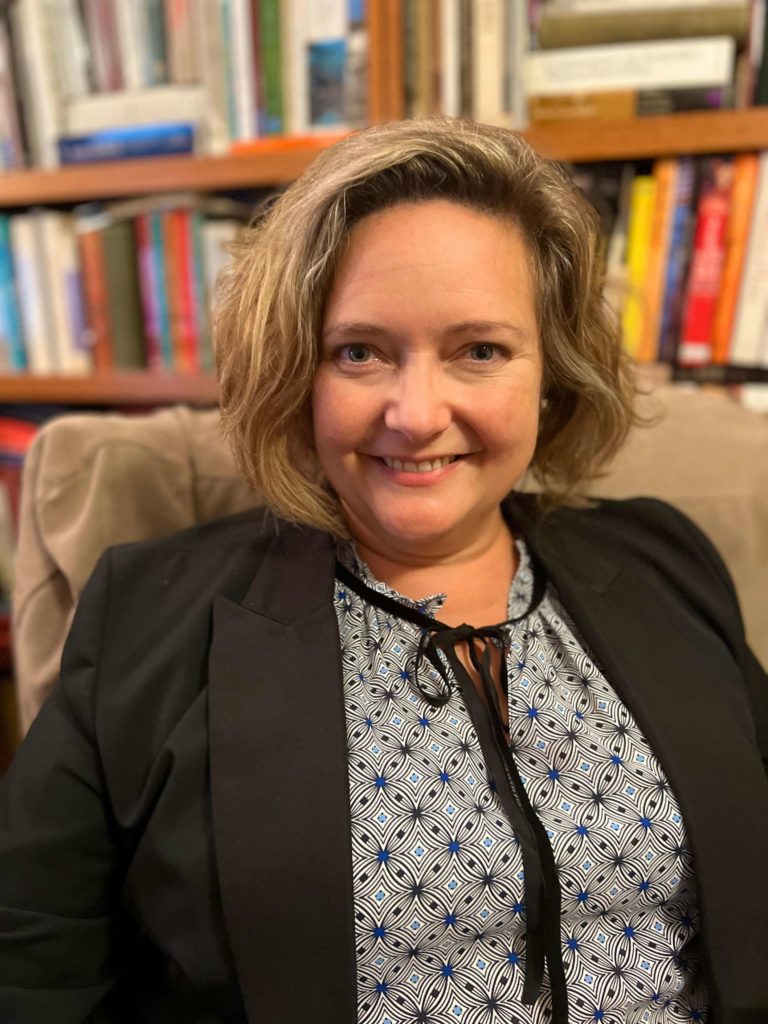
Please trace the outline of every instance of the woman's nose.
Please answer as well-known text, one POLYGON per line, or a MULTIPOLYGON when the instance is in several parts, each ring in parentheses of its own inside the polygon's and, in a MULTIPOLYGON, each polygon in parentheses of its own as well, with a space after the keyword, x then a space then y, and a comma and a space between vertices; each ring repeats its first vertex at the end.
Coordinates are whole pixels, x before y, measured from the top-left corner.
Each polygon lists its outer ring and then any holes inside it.
POLYGON ((394 381, 393 391, 387 402, 384 417, 386 427, 407 437, 412 443, 425 441, 447 429, 452 418, 444 380, 436 368, 402 368, 394 381))

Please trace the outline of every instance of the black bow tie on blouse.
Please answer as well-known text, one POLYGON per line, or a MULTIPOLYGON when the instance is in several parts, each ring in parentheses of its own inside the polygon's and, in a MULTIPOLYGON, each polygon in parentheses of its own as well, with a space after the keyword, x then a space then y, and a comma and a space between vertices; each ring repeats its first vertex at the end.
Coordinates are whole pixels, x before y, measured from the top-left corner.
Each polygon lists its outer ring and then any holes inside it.
POLYGON ((533 1004, 539 995, 547 962, 553 1006, 552 1024, 568 1024, 567 995, 562 958, 560 932, 560 888, 552 850, 545 829, 529 801, 504 732, 503 715, 492 672, 492 643, 497 643, 502 650, 500 677, 501 691, 507 693, 506 649, 508 645, 505 627, 526 618, 540 604, 546 585, 544 571, 534 562, 534 582, 530 602, 521 615, 494 626, 476 627, 466 624, 452 627, 369 587, 341 563, 336 562, 336 578, 370 604, 398 618, 415 624, 422 629, 411 679, 413 686, 423 699, 433 707, 440 707, 450 700, 457 681, 473 720, 491 778, 498 783, 494 787, 509 818, 521 849, 524 872, 526 920, 526 964, 522 1000, 523 1004, 533 1004), (486 702, 482 702, 475 686, 457 654, 457 645, 467 643, 470 660, 480 678, 486 702), (429 692, 418 677, 425 659, 433 667, 441 682, 440 692, 429 692))

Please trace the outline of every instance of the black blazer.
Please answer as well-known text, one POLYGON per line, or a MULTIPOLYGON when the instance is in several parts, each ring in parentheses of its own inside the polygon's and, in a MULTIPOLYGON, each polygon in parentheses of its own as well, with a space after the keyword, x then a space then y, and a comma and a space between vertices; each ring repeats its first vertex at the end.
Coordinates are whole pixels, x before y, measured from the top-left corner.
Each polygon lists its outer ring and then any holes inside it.
MULTIPOLYGON (((354 1024, 357 1016, 346 744, 337 625, 331 599, 335 548, 327 535, 279 522, 258 510, 162 540, 113 549, 102 558, 80 602, 63 658, 61 683, 40 713, 1 787, 0 805, 0 1020, 5 1024, 274 1022, 278 1024, 354 1024)), ((655 501, 603 502, 589 510, 564 509, 541 519, 532 500, 520 495, 505 502, 505 512, 543 565, 590 647, 660 758, 685 814, 700 894, 704 946, 715 1024, 765 1024, 768 1019, 768 787, 761 758, 768 760, 768 689, 764 675, 746 647, 733 586, 712 547, 682 515, 655 501)))

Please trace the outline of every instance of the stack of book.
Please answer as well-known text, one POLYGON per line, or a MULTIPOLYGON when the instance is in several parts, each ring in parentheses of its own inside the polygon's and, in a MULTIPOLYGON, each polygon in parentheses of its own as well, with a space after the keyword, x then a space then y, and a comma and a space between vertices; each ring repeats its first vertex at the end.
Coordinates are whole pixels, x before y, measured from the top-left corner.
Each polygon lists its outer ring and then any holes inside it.
POLYGON ((364 124, 366 119, 366 33, 361 0, 48 0, 15 0, 8 10, 0 3, 0 168, 12 168, 177 153, 222 153, 236 143, 274 135, 298 136, 330 130, 338 132, 364 124))
POLYGON ((383 111, 384 118, 438 114, 469 117, 514 128, 565 119, 626 118, 686 110, 746 106, 756 100, 763 39, 764 0, 601 0, 370 0, 372 87, 390 98, 383 111), (392 88, 386 78, 397 80, 400 100, 391 100, 392 88))
POLYGON ((0 373, 28 372, 39 375, 80 375, 103 370, 144 369, 196 373, 213 370, 210 322, 216 278, 228 257, 227 244, 236 237, 244 218, 243 207, 228 200, 171 195, 105 206, 85 205, 70 213, 42 208, 10 215, 0 214, 0 373))
POLYGON ((533 25, 536 48, 526 57, 525 88, 532 125, 562 120, 626 118, 673 113, 677 111, 747 106, 756 101, 764 31, 758 15, 763 1, 751 7, 748 0, 543 0, 533 25))
POLYGON ((668 362, 691 368, 714 366, 744 367, 752 379, 768 368, 768 247, 764 244, 768 222, 768 154, 744 153, 734 157, 662 158, 649 167, 629 165, 579 169, 576 179, 601 212, 609 298, 621 320, 625 347, 638 362, 668 362))

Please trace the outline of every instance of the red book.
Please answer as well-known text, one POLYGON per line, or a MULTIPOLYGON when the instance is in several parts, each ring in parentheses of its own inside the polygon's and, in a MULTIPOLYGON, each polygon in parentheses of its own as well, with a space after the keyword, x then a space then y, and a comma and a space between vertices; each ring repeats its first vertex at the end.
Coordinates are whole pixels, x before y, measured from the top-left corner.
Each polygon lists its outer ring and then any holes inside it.
POLYGON ((111 328, 105 258, 102 233, 101 228, 88 228, 77 233, 85 306, 85 317, 89 338, 89 345, 93 354, 93 366, 96 371, 111 370, 114 366, 114 361, 111 342, 111 328))
POLYGON ((178 304, 179 340, 180 344, 178 363, 179 371, 194 372, 199 369, 199 341, 197 329, 197 321, 195 287, 195 263, 194 242, 192 234, 191 211, 187 209, 173 210, 171 214, 175 236, 175 251, 176 295, 178 304))
POLYGON ((683 310, 682 327, 676 360, 682 365, 705 365, 711 362, 713 325, 723 272, 731 194, 734 173, 732 160, 717 157, 706 160, 702 170, 702 182, 699 197, 692 255, 683 310))

